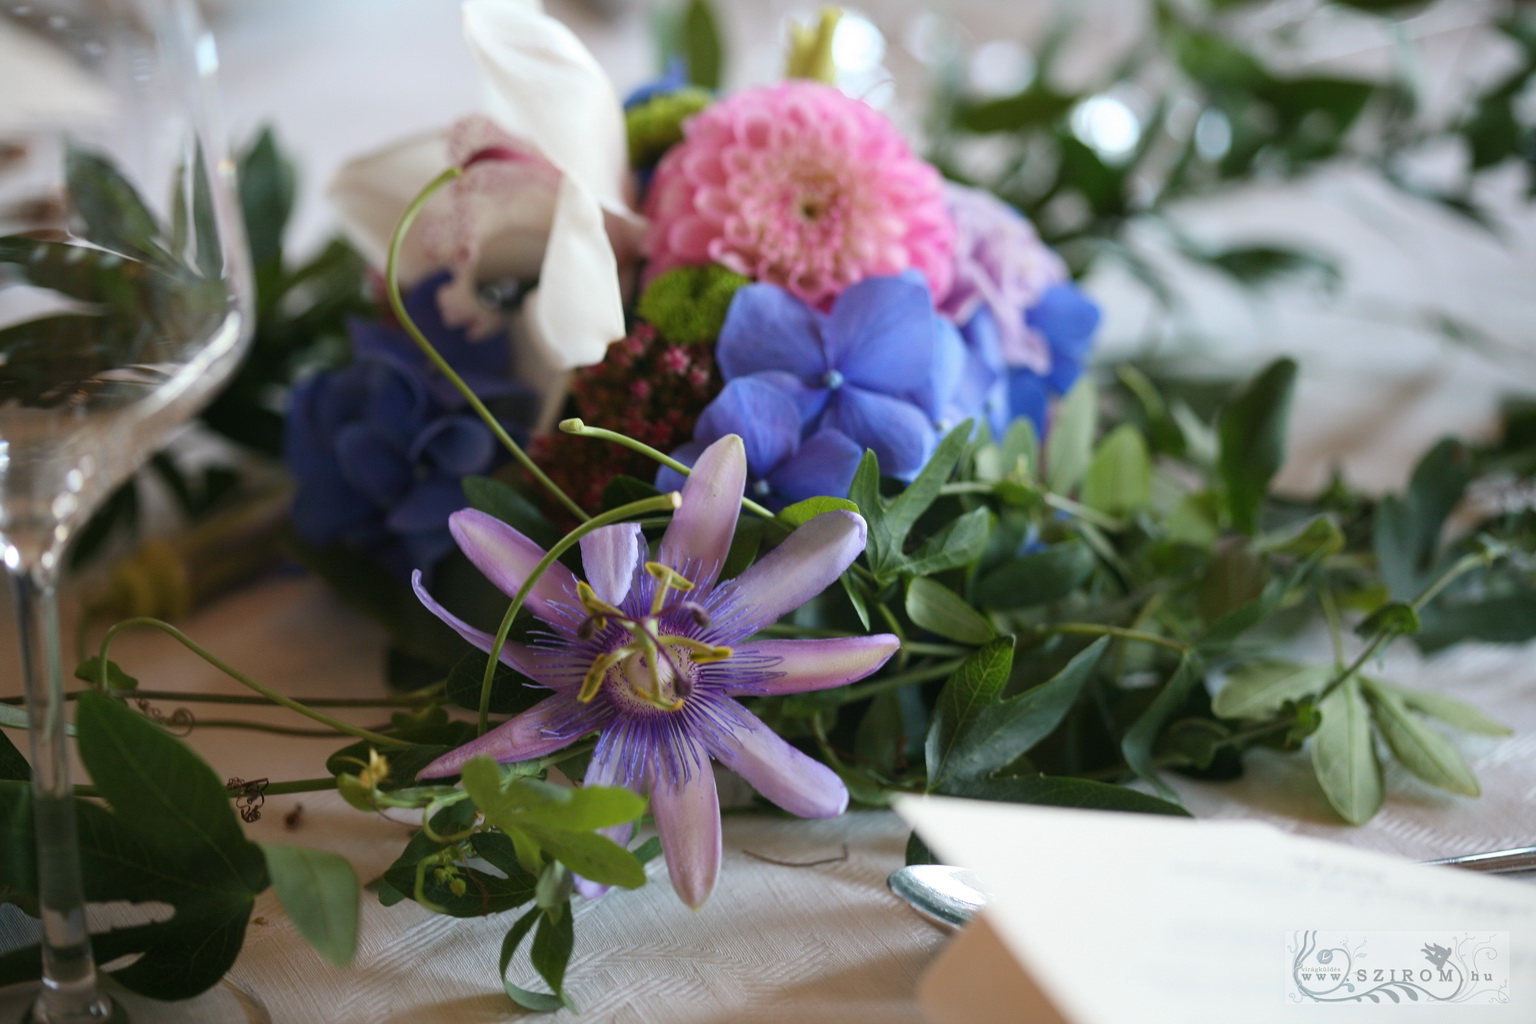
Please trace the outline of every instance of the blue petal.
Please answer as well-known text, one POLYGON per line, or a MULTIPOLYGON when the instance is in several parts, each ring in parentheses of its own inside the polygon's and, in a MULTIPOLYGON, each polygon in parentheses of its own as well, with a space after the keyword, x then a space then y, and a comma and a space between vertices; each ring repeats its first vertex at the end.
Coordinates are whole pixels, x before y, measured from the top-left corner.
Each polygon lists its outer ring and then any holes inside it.
POLYGON ((385 523, 390 529, 403 534, 423 533, 439 529, 447 533, 449 516, 467 505, 460 481, 439 478, 422 482, 405 495, 389 512, 385 523))
POLYGON ((1049 402, 1051 394, 1047 380, 1029 369, 1016 368, 1010 371, 1008 378, 1008 400, 1010 416, 1014 418, 1027 417, 1033 422, 1037 435, 1043 439, 1045 435, 1049 402))
POLYGON ((794 398, 756 375, 731 380, 716 398, 700 415, 696 437, 715 439, 734 432, 742 437, 745 446, 750 479, 760 479, 769 476, 778 465, 795 452, 799 445, 802 420, 794 398))
POLYGON ((926 463, 936 444, 935 430, 929 418, 922 410, 907 402, 860 388, 846 386, 834 393, 822 420, 822 426, 841 431, 857 445, 873 450, 878 457, 882 474, 909 481, 926 463))
POLYGON ((798 451, 777 468, 770 478, 772 489, 789 503, 820 495, 846 497, 854 474, 862 457, 863 449, 838 430, 823 429, 805 440, 798 451))
POLYGON ((1026 322, 1044 336, 1050 348, 1052 365, 1046 380, 1057 393, 1064 393, 1070 389, 1084 369, 1101 316, 1098 306, 1074 285, 1065 283, 1048 289, 1037 304, 1026 312, 1026 322))
POLYGON ((999 438, 1006 429, 1007 413, 1006 367, 1001 356, 996 323, 989 309, 983 305, 961 331, 965 344, 965 363, 951 400, 950 408, 944 419, 956 423, 967 418, 973 418, 987 425, 994 438, 999 438))
POLYGON ((298 480, 290 513, 295 529, 307 543, 320 547, 328 546, 377 522, 380 514, 377 505, 367 497, 345 483, 339 475, 324 474, 298 480))
POLYGON ((496 443, 488 428, 476 418, 465 416, 444 416, 428 425, 418 436, 409 450, 408 456, 410 463, 418 465, 424 462, 442 474, 456 478, 483 472, 491 468, 496 452, 496 443))
POLYGON ((343 479, 381 506, 391 505, 411 487, 415 477, 404 452, 389 434, 369 424, 357 423, 348 426, 337 434, 336 448, 340 461, 343 479))
POLYGON ((689 84, 689 75, 687 61, 681 56, 673 56, 667 63, 664 73, 660 77, 633 90, 624 100, 623 107, 626 111, 643 104, 659 96, 678 91, 689 84))
POLYGON ((832 392, 829 388, 808 385, 799 378, 789 373, 781 371, 767 371, 748 375, 753 379, 772 386, 792 398, 798 410, 803 424, 809 424, 821 415, 832 392))
POLYGON ((916 273, 892 277, 869 278, 850 287, 837 300, 823 330, 828 364, 839 371, 850 384, 894 396, 916 398, 921 388, 923 370, 931 364, 939 322, 926 285, 916 273))
POLYGON ((766 284, 752 284, 739 289, 734 296, 717 344, 716 359, 726 380, 754 373, 775 370, 788 372, 808 383, 818 383, 830 368, 821 342, 822 316, 781 288, 766 284))

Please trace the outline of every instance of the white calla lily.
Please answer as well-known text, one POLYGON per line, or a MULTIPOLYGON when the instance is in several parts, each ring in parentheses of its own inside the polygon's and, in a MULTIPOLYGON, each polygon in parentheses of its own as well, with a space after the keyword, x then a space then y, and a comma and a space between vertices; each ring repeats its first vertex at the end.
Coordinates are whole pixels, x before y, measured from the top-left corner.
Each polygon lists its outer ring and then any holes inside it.
POLYGON ((619 262, 634 251, 640 220, 627 203, 627 149, 622 108, 613 87, 591 54, 568 28, 544 14, 540 0, 464 0, 465 35, 485 82, 485 115, 464 118, 445 131, 408 139, 346 164, 327 190, 347 235, 373 264, 382 267, 392 231, 409 202, 445 167, 472 162, 463 176, 426 206, 402 249, 400 278, 407 285, 442 267, 453 271, 453 280, 438 294, 445 321, 483 334, 501 324, 501 314, 478 300, 478 285, 511 277, 540 282, 524 304, 520 327, 530 350, 519 359, 521 374, 546 394, 546 408, 553 408, 562 389, 561 371, 601 361, 609 344, 626 334, 619 262), (495 153, 490 159, 469 160, 485 150, 495 153))

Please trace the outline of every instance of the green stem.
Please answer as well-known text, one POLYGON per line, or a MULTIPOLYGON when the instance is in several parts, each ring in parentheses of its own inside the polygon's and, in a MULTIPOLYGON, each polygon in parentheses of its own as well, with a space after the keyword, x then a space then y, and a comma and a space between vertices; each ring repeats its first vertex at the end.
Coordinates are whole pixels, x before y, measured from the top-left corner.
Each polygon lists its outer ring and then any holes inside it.
POLYGON ((194 719, 192 723, 193 729, 240 729, 258 732, 299 737, 322 738, 338 736, 343 734, 331 729, 302 729, 240 719, 194 719))
POLYGON ((681 501, 677 491, 633 502, 588 519, 558 541, 532 569, 508 607, 494 640, 483 677, 478 710, 478 734, 482 735, 488 730, 492 685, 503 648, 507 642, 514 619, 537 582, 553 563, 584 536, 602 527, 623 521, 628 518, 653 512, 677 510, 681 501))
POLYGON ((1316 593, 1329 630, 1336 670, 1343 669, 1345 662, 1345 653, 1341 614, 1331 586, 1326 580, 1316 593))
POLYGON ((1117 531, 1124 527, 1124 523, 1070 499, 1050 493, 1044 493, 1044 500, 1047 505, 1105 529, 1117 531))
MULTIPOLYGON (((132 691, 136 698, 166 702, 223 704, 246 706, 269 706, 271 702, 265 698, 256 696, 186 692, 137 688, 132 691)), ((363 708, 413 708, 427 702, 431 695, 427 691, 387 698, 292 698, 310 707, 363 708)), ((0 703, 19 704, 24 700, 20 697, 0 698, 0 703)), ((70 691, 63 696, 66 701, 76 700, 83 691, 70 691)), ((433 685, 432 692, 441 690, 440 685, 433 685)))
MULTIPOLYGON (((773 624, 758 630, 761 635, 795 638, 816 638, 837 639, 864 636, 841 630, 786 624, 773 624)), ((971 649, 958 645, 903 640, 901 644, 903 650, 913 655, 920 656, 954 657, 968 654, 971 649)))
POLYGON ((158 619, 142 617, 124 620, 111 627, 103 637, 99 651, 101 675, 98 683, 104 691, 109 689, 106 678, 106 670, 111 642, 121 632, 134 626, 145 626, 157 629, 172 637, 197 656, 232 679, 260 694, 270 701, 294 711, 332 729, 369 741, 386 745, 408 745, 407 741, 363 729, 316 711, 257 682, 222 661, 175 627, 158 619))
POLYGON ((398 277, 399 254, 410 227, 425 205, 441 188, 462 175, 463 169, 452 166, 434 178, 409 204, 396 227, 390 241, 385 272, 386 287, 391 308, 403 327, 432 363, 464 396, 471 407, 518 463, 579 521, 586 521, 589 517, 586 512, 543 472, 509 434, 468 385, 441 355, 412 320, 404 304, 398 277))
POLYGON ((839 698, 834 706, 844 705, 909 685, 919 684, 951 676, 964 662, 964 658, 912 670, 859 685, 845 687, 828 693, 835 693, 839 698))
MULTIPOLYGON (((326 791, 335 789, 337 784, 334 777, 321 778, 271 783, 261 790, 264 796, 273 796, 326 791)), ((102 795, 95 785, 75 785, 74 792, 77 797, 89 797, 98 798, 102 795)), ((228 791, 229 797, 234 798, 245 795, 242 789, 228 791)))
POLYGON ((1186 646, 1174 640, 1154 634, 1121 627, 1091 623, 1059 623, 1040 627, 1038 632, 1077 635, 1108 636, 1160 646, 1184 654, 1188 652, 1186 646))
MULTIPOLYGON (((560 421, 559 428, 564 433, 612 442, 634 451, 670 468, 686 477, 691 475, 691 468, 668 455, 638 440, 608 429, 588 426, 579 417, 560 421)), ((741 503, 743 508, 767 520, 777 523, 787 529, 794 529, 767 508, 743 496, 741 503)))

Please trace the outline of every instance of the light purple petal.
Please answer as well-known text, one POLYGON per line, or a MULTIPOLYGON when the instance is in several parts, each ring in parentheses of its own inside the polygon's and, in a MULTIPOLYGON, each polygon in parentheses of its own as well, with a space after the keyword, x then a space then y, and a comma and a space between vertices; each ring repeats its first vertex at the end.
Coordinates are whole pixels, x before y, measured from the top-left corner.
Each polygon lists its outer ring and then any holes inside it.
MULTIPOLYGON (((671 453, 671 457, 691 468, 696 463, 706 446, 719 438, 699 438, 696 434, 696 439, 682 445, 671 453)), ((681 490, 687 478, 681 473, 665 465, 660 465, 655 481, 656 488, 664 493, 681 490)))
POLYGON ((778 467, 769 478, 775 490, 791 503, 816 496, 846 497, 864 450, 839 430, 823 429, 806 439, 798 451, 778 467))
MULTIPOLYGON (((598 744, 589 763, 583 782, 583 786, 622 786, 621 759, 614 754, 616 745, 609 742, 609 734, 605 734, 598 744)), ((626 848, 635 831, 635 822, 631 821, 617 825, 600 828, 595 831, 626 848)), ((599 898, 607 893, 612 886, 591 881, 579 875, 574 875, 574 888, 585 898, 591 900, 599 898)))
POLYGON ((882 475, 910 481, 927 462, 936 446, 936 432, 931 420, 920 408, 906 401, 854 386, 845 386, 833 393, 821 422, 823 427, 839 430, 857 444, 873 450, 878 457, 882 475))
MULTIPOLYGON (((542 685, 558 690, 573 689, 580 681, 579 674, 572 675, 568 656, 540 650, 509 640, 503 647, 499 658, 502 663, 542 685)), ((412 584, 415 594, 426 608, 476 648, 488 654, 494 645, 494 636, 469 625, 442 606, 427 592, 422 580, 422 573, 418 570, 413 573, 412 584)))
POLYGON ((640 567, 644 551, 642 527, 635 523, 622 523, 600 528, 582 537, 579 542, 583 565, 588 582, 599 599, 615 606, 622 604, 630 589, 635 571, 640 567))
POLYGON ((573 698, 567 695, 556 694, 433 762, 418 773, 418 778, 436 778, 454 774, 468 761, 477 756, 488 756, 501 764, 540 758, 566 746, 586 730, 574 732, 571 724, 573 698))
POLYGON ((685 903, 695 909, 703 905, 712 891, 718 876, 722 852, 721 824, 715 780, 707 759, 701 755, 695 759, 698 766, 684 779, 674 781, 664 773, 652 779, 650 802, 674 890, 685 903))
POLYGON ((782 695, 832 688, 860 680, 878 670, 900 647, 900 639, 890 634, 825 639, 760 640, 736 645, 736 652, 743 657, 780 659, 771 671, 780 673, 779 677, 763 683, 745 687, 725 687, 724 692, 731 696, 782 695))
MULTIPOLYGON (((464 509, 450 516, 449 527, 460 548, 476 567, 507 596, 515 597, 523 583, 545 553, 539 546, 515 529, 492 516, 474 509, 464 509)), ((557 560, 536 581, 525 603, 532 613, 547 622, 559 622, 564 617, 550 607, 553 602, 573 606, 577 605, 575 577, 557 560)))
POLYGON ((728 435, 713 444, 701 454, 681 492, 681 504, 663 536, 658 553, 658 561, 686 576, 702 591, 707 591, 715 582, 729 550, 739 515, 747 469, 744 445, 739 435, 728 435))
POLYGON ((789 537, 730 583, 739 595, 743 611, 742 628, 755 630, 798 608, 835 581, 864 548, 867 528, 864 520, 856 514, 845 511, 824 512, 797 528, 789 537))
POLYGON ((819 380, 829 369, 821 342, 821 315, 779 287, 768 284, 752 284, 739 289, 734 296, 717 344, 716 359, 726 380, 767 370, 784 370, 806 380, 819 380))
POLYGON ((735 729, 730 740, 723 740, 709 752, 723 765, 743 778, 760 794, 784 810, 804 818, 834 818, 846 809, 849 795, 845 785, 833 770, 791 746, 754 716, 743 714, 744 723, 735 729))
POLYGON ((766 477, 798 448, 801 434, 801 417, 795 399, 789 394, 760 377, 750 376, 730 381, 716 398, 700 413, 695 436, 718 438, 733 433, 742 437, 750 476, 760 479, 766 477))

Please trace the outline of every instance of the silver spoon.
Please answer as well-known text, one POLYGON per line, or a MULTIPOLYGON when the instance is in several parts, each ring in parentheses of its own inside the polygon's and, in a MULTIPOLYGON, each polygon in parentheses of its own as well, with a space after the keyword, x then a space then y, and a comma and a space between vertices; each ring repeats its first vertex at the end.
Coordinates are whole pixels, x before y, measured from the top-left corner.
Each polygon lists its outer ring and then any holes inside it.
MULTIPOLYGON (((902 867, 888 877, 888 886, 893 893, 925 919, 947 930, 958 930, 986 905, 988 897, 975 876, 965 869, 947 865, 930 864, 902 867)), ((1470 854, 1420 862, 1432 866, 1446 866, 1487 873, 1515 873, 1536 870, 1536 846, 1470 854)))

